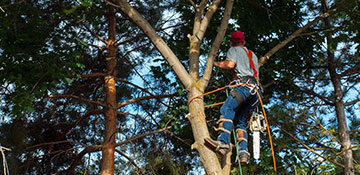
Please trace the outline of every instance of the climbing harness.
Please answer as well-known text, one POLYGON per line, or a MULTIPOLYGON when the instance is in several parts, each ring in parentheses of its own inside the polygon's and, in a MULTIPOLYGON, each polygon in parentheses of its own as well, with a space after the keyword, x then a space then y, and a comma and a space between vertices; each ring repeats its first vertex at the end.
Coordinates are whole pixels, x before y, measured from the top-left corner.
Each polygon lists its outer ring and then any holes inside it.
MULTIPOLYGON (((271 147, 273 161, 273 165, 275 173, 275 175, 277 170, 276 166, 275 155, 273 146, 272 141, 272 139, 270 131, 268 122, 262 100, 258 90, 257 87, 252 84, 248 83, 240 83, 233 85, 232 84, 236 81, 232 81, 229 85, 225 86, 209 92, 196 96, 190 99, 187 104, 189 106, 192 101, 197 98, 202 97, 206 95, 214 93, 218 91, 223 90, 227 88, 234 88, 240 86, 256 87, 253 89, 257 95, 259 99, 262 109, 264 120, 265 118, 266 127, 267 133, 268 131, 270 145, 271 147)), ((203 107, 209 107, 219 105, 225 103, 223 102, 205 106, 203 107)), ((250 91, 252 90, 251 88, 250 91)), ((236 138, 235 139, 236 141, 236 138)))

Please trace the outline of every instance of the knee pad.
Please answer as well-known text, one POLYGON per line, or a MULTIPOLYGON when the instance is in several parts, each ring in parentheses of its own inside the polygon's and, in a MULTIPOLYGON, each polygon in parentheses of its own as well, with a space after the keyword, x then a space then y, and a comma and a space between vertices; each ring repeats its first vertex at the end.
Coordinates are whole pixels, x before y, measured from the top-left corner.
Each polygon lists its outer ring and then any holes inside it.
POLYGON ((230 91, 230 95, 235 98, 239 105, 243 103, 244 101, 245 100, 239 92, 233 89, 230 91))

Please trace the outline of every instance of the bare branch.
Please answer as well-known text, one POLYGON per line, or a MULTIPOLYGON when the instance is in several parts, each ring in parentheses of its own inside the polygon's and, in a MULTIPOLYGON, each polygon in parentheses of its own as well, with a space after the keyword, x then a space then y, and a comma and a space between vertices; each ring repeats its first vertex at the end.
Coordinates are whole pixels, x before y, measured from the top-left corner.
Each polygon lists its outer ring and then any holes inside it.
POLYGON ((132 142, 136 140, 144 137, 150 135, 157 133, 162 132, 166 130, 171 128, 171 126, 165 128, 163 128, 147 133, 143 134, 139 136, 135 136, 135 137, 129 139, 122 142, 117 143, 115 146, 115 147, 125 144, 132 142))
POLYGON ((104 39, 91 30, 90 31, 90 27, 89 29, 86 25, 83 25, 92 35, 107 45, 110 43, 104 39))
POLYGON ((324 159, 333 163, 338 166, 342 167, 342 168, 346 167, 344 165, 339 163, 334 160, 328 159, 327 157, 323 156, 320 154, 316 152, 311 148, 304 143, 300 140, 294 136, 290 133, 283 129, 281 130, 283 131, 295 140, 301 144, 307 149, 311 152, 318 156, 319 156, 324 159))
POLYGON ((99 105, 103 107, 106 107, 106 105, 102 103, 95 101, 87 99, 82 97, 71 95, 49 95, 48 98, 70 98, 85 102, 93 104, 99 105))
POLYGON ((167 45, 163 39, 159 36, 153 28, 137 11, 137 10, 132 7, 127 1, 128 0, 115 0, 113 1, 117 3, 116 4, 112 3, 107 0, 106 1, 107 3, 114 6, 118 8, 128 16, 132 21, 138 25, 140 29, 144 31, 144 32, 149 38, 154 45, 159 51, 172 68, 181 81, 184 86, 188 89, 190 88, 193 82, 193 80, 188 73, 185 68, 174 53, 173 52, 167 45))
POLYGON ((177 96, 174 94, 169 94, 167 95, 147 96, 136 98, 123 102, 117 105, 117 109, 121 108, 127 105, 138 102, 142 100, 156 99, 167 98, 177 96))
POLYGON ((55 173, 54 175, 63 174, 68 174, 73 171, 74 171, 75 168, 81 160, 85 154, 95 152, 100 151, 102 147, 101 145, 91 145, 93 146, 88 146, 75 157, 73 162, 72 162, 70 167, 68 169, 60 171, 55 173))
MULTIPOLYGON (((99 73, 93 73, 79 76, 81 77, 79 78, 95 78, 100 77, 104 77, 107 75, 104 73, 97 72, 99 73)), ((73 75, 67 75, 67 77, 72 78, 77 78, 77 76, 73 75)))
POLYGON ((200 87, 200 89, 204 90, 207 86, 211 76, 214 60, 217 54, 217 52, 224 37, 228 26, 228 22, 231 14, 234 1, 235 0, 227 0, 226 7, 220 27, 220 28, 214 41, 208 56, 208 60, 206 64, 206 68, 205 68, 203 76, 201 80, 200 87))
POLYGON ((20 1, 15 3, 2 6, 0 6, 0 10, 5 13, 4 8, 10 7, 11 6, 18 5, 26 1, 24 0, 20 1))
POLYGON ((356 99, 352 101, 344 103, 345 107, 346 106, 352 105, 360 101, 360 98, 359 98, 357 99, 356 99))
POLYGON ((85 114, 79 119, 69 126, 62 134, 64 136, 68 134, 71 130, 84 120, 92 115, 101 114, 105 111, 102 110, 93 110, 95 111, 90 111, 85 114))
POLYGON ((115 151, 127 159, 132 163, 130 164, 133 164, 140 173, 141 171, 141 174, 145 174, 142 170, 135 162, 135 161, 125 154, 119 150, 117 149, 115 149, 115 151))
POLYGON ((305 25, 304 27, 300 28, 297 30, 285 40, 281 42, 273 48, 263 56, 259 59, 259 67, 260 67, 275 53, 280 49, 283 47, 298 36, 306 29, 313 25, 314 24, 318 21, 322 19, 326 18, 336 13, 341 11, 343 7, 344 7, 348 4, 345 2, 333 9, 317 17, 313 20, 305 25))
MULTIPOLYGON (((201 41, 205 33, 209 23, 210 22, 213 15, 216 11, 221 1, 222 0, 214 0, 210 6, 208 7, 208 11, 206 13, 204 17, 201 21, 201 23, 199 27, 198 31, 194 31, 195 33, 193 34, 197 34, 197 36, 201 41)), ((194 29, 196 29, 195 26, 194 29)))

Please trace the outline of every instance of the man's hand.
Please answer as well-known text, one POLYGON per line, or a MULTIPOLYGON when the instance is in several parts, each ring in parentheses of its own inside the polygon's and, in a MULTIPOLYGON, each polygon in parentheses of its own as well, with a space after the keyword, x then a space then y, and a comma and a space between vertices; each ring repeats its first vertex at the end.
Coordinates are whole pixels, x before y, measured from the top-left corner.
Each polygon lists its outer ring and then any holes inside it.
POLYGON ((214 62, 214 65, 220 68, 225 69, 233 69, 235 66, 235 62, 234 62, 230 60, 224 60, 226 61, 218 62, 214 62))

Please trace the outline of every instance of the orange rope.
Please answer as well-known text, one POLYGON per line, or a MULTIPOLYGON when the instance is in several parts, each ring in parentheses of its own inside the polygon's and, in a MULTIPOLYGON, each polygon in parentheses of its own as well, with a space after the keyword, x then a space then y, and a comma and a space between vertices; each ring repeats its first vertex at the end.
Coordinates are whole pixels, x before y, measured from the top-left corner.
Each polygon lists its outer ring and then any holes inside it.
POLYGON ((275 173, 276 175, 276 169, 277 171, 276 164, 274 150, 272 142, 272 139, 270 131, 268 122, 265 111, 261 97, 257 89, 255 88, 257 94, 259 98, 260 103, 262 107, 263 112, 267 127, 269 138, 271 148, 273 160, 273 164, 275 173))
MULTIPOLYGON (((276 166, 275 155, 273 146, 272 141, 272 139, 270 131, 268 122, 265 111, 261 97, 256 87, 255 89, 257 94, 259 98, 260 103, 262 107, 263 112, 267 127, 268 134, 269 136, 269 140, 271 148, 273 160, 273 164, 275 173, 276 174, 277 167, 276 166)), ((234 88, 238 86, 246 85, 253 86, 253 85, 246 83, 242 83, 235 85, 231 86, 232 82, 230 84, 224 87, 220 88, 217 89, 200 95, 194 97, 189 100, 187 104, 188 106, 194 99, 213 93, 222 90, 229 87, 230 88, 234 88)), ((221 103, 217 103, 209 105, 204 106, 205 108, 208 107, 214 106, 222 104, 224 104, 224 102, 219 102, 221 103)))
POLYGON ((224 104, 224 102, 220 102, 218 103, 207 105, 205 105, 204 108, 215 106, 219 105, 224 104))
POLYGON ((235 85, 231 86, 231 85, 233 82, 230 83, 230 84, 224 87, 219 88, 215 90, 202 94, 194 97, 189 100, 187 104, 189 106, 190 103, 195 99, 209 94, 222 90, 226 88, 234 88, 238 86, 246 85, 250 85, 251 86, 250 84, 246 83, 242 83, 235 85))

